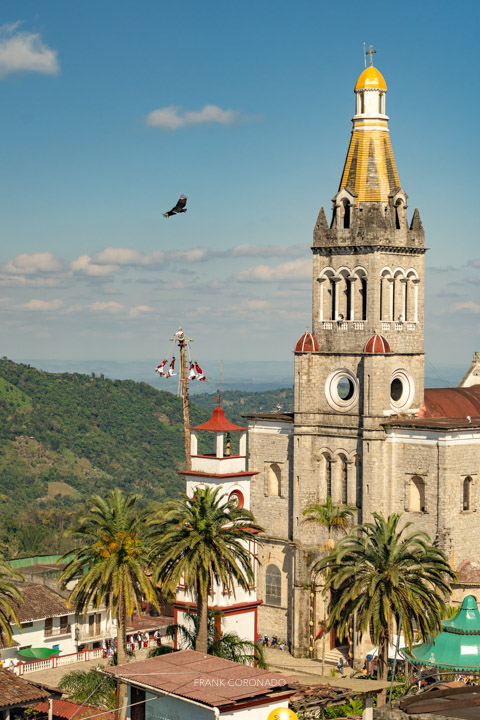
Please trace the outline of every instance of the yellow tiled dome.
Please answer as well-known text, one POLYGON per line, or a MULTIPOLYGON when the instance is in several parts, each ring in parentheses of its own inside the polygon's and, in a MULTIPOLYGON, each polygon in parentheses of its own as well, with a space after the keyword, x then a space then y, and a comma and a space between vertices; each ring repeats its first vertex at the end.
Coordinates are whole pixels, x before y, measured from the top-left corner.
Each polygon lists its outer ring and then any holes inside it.
POLYGON ((355 92, 365 89, 373 89, 385 91, 387 90, 386 82, 379 70, 372 66, 365 69, 361 74, 358 79, 355 86, 355 92))

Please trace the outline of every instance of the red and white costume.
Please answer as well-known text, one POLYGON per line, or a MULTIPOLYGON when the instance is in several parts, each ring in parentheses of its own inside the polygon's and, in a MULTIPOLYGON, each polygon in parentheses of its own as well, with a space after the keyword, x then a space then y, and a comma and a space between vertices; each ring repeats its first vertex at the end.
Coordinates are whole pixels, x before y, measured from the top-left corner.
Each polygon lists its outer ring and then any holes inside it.
POLYGON ((193 362, 191 362, 190 365, 188 375, 188 379, 191 380, 195 380, 197 376, 195 370, 195 366, 193 362))
POLYGON ((196 361, 195 363, 195 368, 197 375, 197 379, 200 381, 205 381, 206 379, 201 368, 200 367, 196 361))
POLYGON ((155 371, 161 376, 166 377, 166 373, 164 371, 164 366, 166 365, 167 361, 167 359, 164 359, 162 363, 158 366, 156 367, 155 371))
POLYGON ((176 373, 174 373, 175 361, 175 357, 173 357, 168 369, 166 376, 167 378, 176 375, 176 373))

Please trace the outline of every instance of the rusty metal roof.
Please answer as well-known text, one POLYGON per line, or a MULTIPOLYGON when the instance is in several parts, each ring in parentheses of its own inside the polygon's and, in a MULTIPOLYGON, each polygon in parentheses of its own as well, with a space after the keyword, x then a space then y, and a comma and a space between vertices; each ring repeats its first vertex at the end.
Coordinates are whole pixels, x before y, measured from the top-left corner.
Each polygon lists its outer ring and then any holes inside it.
POLYGON ((275 672, 267 671, 191 650, 185 650, 137 662, 133 662, 119 666, 104 668, 104 672, 120 677, 126 681, 166 692, 210 706, 222 708, 238 705, 254 699, 259 700, 280 694, 293 694, 295 690, 289 690, 290 685, 296 682, 294 678, 275 672))
POLYGON ((9 670, 4 669, 0 669, 0 709, 21 705, 23 705, 50 697, 51 693, 35 684, 31 683, 23 678, 17 676, 9 670))
POLYGON ((424 403, 419 413, 418 417, 435 418, 464 418, 467 416, 480 416, 480 384, 468 387, 444 388, 435 388, 425 389, 424 394, 424 403))

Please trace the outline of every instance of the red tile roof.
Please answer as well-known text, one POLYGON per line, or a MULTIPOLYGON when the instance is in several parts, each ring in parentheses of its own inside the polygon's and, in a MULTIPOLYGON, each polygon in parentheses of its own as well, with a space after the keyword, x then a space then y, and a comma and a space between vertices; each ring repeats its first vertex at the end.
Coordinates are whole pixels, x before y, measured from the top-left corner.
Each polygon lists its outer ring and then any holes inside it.
POLYGON ((219 406, 214 409, 211 418, 203 424, 190 428, 193 430, 203 430, 219 432, 244 431, 247 429, 241 426, 236 425, 230 422, 226 417, 223 409, 219 406))
POLYGON ((289 686, 297 681, 293 678, 285 676, 279 673, 267 671, 191 650, 186 650, 114 667, 106 667, 103 671, 136 684, 166 692, 214 707, 223 708, 240 704, 254 699, 267 701, 274 700, 272 696, 285 693, 293 694, 295 690, 289 690, 289 686))
POLYGON ((23 678, 17 676, 9 670, 4 669, 0 669, 0 709, 2 709, 14 706, 27 704, 50 697, 50 693, 44 689, 35 684, 31 683, 23 678))
MULTIPOLYGON (((66 700, 52 699, 52 712, 54 718, 61 718, 67 720, 71 720, 74 716, 77 720, 81 720, 105 712, 102 708, 90 705, 83 705, 66 700)), ((36 704, 33 708, 38 712, 48 714, 48 701, 44 701, 36 704)), ((115 713, 113 711, 101 715, 102 720, 114 720, 115 713)))
POLYGON ((307 331, 298 341, 295 348, 295 352, 318 352, 318 344, 316 339, 313 334, 307 331))
POLYGON ((390 353, 391 349, 389 344, 387 340, 382 336, 378 334, 375 334, 368 340, 364 348, 364 352, 372 354, 381 353, 381 354, 390 353))

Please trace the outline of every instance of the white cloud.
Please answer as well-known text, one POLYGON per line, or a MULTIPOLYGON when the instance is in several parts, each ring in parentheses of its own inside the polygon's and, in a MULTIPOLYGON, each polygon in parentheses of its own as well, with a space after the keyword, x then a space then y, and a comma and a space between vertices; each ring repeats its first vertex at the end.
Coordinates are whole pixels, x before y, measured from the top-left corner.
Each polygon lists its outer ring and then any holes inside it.
POLYGON ((130 309, 128 313, 129 317, 138 317, 142 314, 145 313, 149 313, 153 312, 153 308, 147 305, 140 305, 130 309))
POLYGON ((173 130, 187 125, 211 123, 228 124, 244 119, 238 111, 230 110, 223 110, 219 107, 214 105, 206 105, 199 111, 186 111, 182 113, 181 109, 177 106, 171 106, 157 109, 149 113, 146 118, 146 124, 153 127, 169 129, 173 130))
POLYGON ((257 300, 251 299, 253 300, 247 300, 241 304, 242 309, 255 310, 263 310, 269 308, 269 302, 262 300, 257 300))
POLYGON ((7 263, 2 267, 2 271, 8 274, 19 274, 23 275, 28 274, 58 272, 62 267, 61 263, 51 252, 41 252, 30 254, 24 253, 19 255, 7 263))
POLYGON ((73 271, 92 277, 97 277, 109 275, 117 271, 118 269, 118 265, 113 265, 99 264, 92 262, 92 258, 87 254, 80 256, 75 260, 71 262, 70 266, 73 271))
POLYGON ((480 304, 473 301, 464 301, 466 302, 461 302, 454 304, 452 308, 453 312, 458 312, 464 310, 469 311, 473 313, 480 313, 480 304))
POLYGON ((63 304, 61 300, 59 299, 48 301, 37 299, 32 299, 24 304, 18 307, 23 310, 38 311, 51 311, 58 310, 63 304))
POLYGON ((5 24, 0 27, 0 77, 4 77, 10 73, 26 71, 48 74, 55 74, 59 72, 59 65, 57 57, 57 51, 51 49, 42 42, 40 34, 23 31, 18 31, 19 23, 5 24))
POLYGON ((105 301, 103 302, 96 302, 92 303, 89 307, 91 311, 96 312, 104 312, 114 314, 122 313, 125 309, 124 305, 118 302, 114 301, 105 301))
POLYGON ((187 262, 188 263, 199 262, 207 260, 211 252, 208 248, 197 247, 192 249, 172 252, 168 254, 168 260, 173 261, 187 262))
POLYGON ((128 265, 137 266, 150 265, 156 263, 160 263, 164 260, 164 255, 163 251, 154 251, 150 256, 146 255, 135 249, 127 248, 118 248, 108 247, 101 251, 94 254, 93 258, 93 262, 102 265, 128 265))
POLYGON ((290 282, 294 281, 310 279, 312 270, 311 259, 299 259, 294 261, 283 263, 275 267, 271 267, 266 265, 258 265, 238 273, 234 278, 241 282, 265 282, 286 281, 290 282))
POLYGON ((65 281, 62 279, 54 277, 50 278, 34 277, 27 277, 20 275, 13 275, 9 276, 0 274, 0 286, 19 287, 59 287, 63 285, 65 281))

